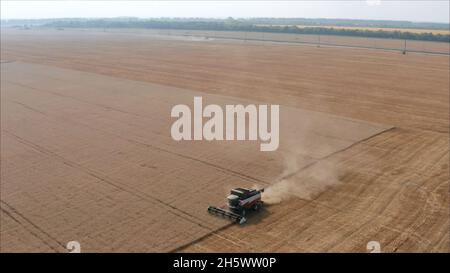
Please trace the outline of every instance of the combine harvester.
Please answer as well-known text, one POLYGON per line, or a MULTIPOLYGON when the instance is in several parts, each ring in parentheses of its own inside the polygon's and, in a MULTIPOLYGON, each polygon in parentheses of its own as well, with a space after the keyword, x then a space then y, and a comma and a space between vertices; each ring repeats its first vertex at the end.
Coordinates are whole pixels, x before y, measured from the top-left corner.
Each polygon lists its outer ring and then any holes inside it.
POLYGON ((264 189, 256 190, 257 189, 236 188, 231 190, 231 191, 227 198, 228 204, 228 209, 211 206, 208 207, 208 212, 215 215, 224 217, 243 225, 246 221, 245 217, 248 210, 259 211, 263 204, 263 202, 261 199, 261 193, 264 192, 264 189))

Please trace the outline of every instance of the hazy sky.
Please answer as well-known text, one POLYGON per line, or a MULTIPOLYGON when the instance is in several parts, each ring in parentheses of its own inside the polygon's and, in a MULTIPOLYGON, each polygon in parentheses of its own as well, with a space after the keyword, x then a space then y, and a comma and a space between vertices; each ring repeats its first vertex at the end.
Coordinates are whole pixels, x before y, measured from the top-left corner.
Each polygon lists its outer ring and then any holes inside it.
POLYGON ((1 19, 22 18, 49 18, 72 17, 114 17, 123 16, 146 17, 279 17, 330 18, 371 19, 403 20, 425 22, 449 22, 449 0, 435 1, 392 1, 387 0, 317 1, 181 1, 75 1, 64 0, 44 1, 7 1, 1 0, 1 19))

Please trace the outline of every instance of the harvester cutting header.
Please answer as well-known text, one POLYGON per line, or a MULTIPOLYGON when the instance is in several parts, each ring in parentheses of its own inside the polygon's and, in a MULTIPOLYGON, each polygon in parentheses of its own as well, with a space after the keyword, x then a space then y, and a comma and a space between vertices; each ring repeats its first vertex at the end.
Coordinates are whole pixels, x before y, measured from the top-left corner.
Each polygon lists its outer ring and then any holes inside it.
POLYGON ((211 206, 208 207, 208 212, 215 215, 224 217, 241 224, 245 223, 247 219, 245 217, 248 211, 259 211, 263 205, 263 201, 261 200, 263 189, 258 190, 254 189, 236 188, 231 190, 231 191, 227 198, 227 205, 222 208, 211 206))

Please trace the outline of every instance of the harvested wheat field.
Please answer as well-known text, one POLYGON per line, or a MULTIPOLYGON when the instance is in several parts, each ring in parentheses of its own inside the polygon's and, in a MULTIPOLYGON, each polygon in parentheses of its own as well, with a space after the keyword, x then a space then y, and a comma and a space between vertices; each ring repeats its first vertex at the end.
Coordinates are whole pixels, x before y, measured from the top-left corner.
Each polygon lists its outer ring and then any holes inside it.
POLYGON ((31 30, 2 30, 1 49, 1 252, 67 252, 66 242, 79 241, 83 252, 267 252, 365 252, 368 241, 379 241, 383 252, 449 252, 449 57, 443 55, 407 54, 376 50, 305 46, 253 41, 225 40, 96 31, 35 29, 31 30), (280 104, 280 146, 276 152, 260 152, 258 141, 174 141, 170 134, 172 106, 179 104, 192 105, 194 96, 202 96, 204 104, 280 104), (253 215, 245 225, 236 225, 206 213, 207 206, 223 204, 230 187, 266 187, 263 197, 268 204, 261 213, 253 215))

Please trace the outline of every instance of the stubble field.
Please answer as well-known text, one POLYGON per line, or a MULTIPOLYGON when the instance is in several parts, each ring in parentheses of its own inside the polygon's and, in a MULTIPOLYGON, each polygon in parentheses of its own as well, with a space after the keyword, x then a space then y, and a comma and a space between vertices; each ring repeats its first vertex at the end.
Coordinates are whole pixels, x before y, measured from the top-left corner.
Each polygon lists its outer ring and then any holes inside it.
POLYGON ((2 30, 1 65, 1 251, 65 251, 67 241, 79 240, 83 251, 295 251, 308 252, 331 251, 365 252, 367 241, 378 241, 385 252, 449 251, 449 56, 443 56, 342 48, 324 48, 250 41, 204 40, 125 33, 73 30, 2 30), (201 95, 208 104, 281 104, 280 149, 274 153, 260 152, 257 142, 176 142, 170 138, 170 109, 177 104, 191 105, 194 95, 201 95), (267 187, 270 203, 261 214, 254 215, 245 226, 232 225, 206 213, 207 205, 222 205, 231 186, 267 187))

